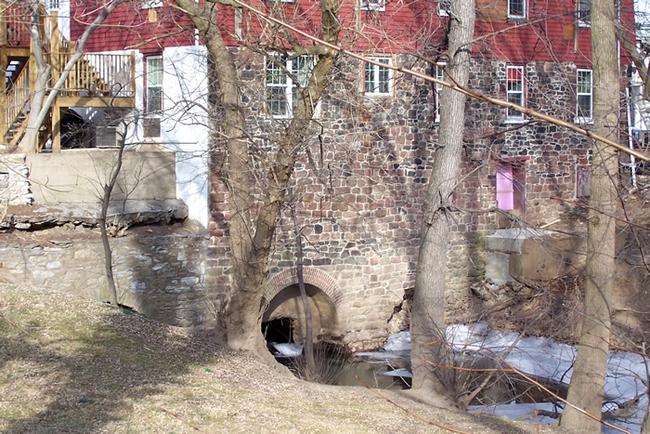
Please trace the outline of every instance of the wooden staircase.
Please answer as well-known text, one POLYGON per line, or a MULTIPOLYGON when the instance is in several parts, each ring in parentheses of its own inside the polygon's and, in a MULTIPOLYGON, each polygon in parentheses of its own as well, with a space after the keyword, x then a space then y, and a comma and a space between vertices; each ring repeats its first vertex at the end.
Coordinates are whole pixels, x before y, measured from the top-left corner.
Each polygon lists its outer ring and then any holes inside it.
MULTIPOLYGON (((86 54, 75 63, 57 93, 55 101, 46 117, 46 122, 40 127, 38 151, 43 150, 46 143, 51 140, 53 153, 60 151, 60 119, 61 109, 72 107, 88 107, 103 108, 112 107, 135 108, 135 55, 99 54, 86 54)), ((6 7, 7 12, 4 17, 0 17, 0 65, 6 76, 4 92, 0 92, 0 141, 12 148, 18 145, 25 134, 38 72, 33 53, 34 48, 29 40, 29 29, 30 17, 26 8, 20 5, 6 7)), ((76 44, 66 40, 58 30, 58 17, 55 12, 49 16, 42 6, 40 30, 45 60, 51 67, 50 86, 58 82, 64 70, 76 51, 76 44)), ((0 0, 0 8, 7 4, 0 0)), ((52 92, 50 87, 46 93, 52 92)))

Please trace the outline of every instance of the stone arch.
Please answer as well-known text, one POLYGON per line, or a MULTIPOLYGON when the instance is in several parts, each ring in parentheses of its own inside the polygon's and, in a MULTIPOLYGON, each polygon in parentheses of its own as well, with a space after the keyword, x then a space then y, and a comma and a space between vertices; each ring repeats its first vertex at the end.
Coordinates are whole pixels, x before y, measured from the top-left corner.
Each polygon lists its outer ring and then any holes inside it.
MULTIPOLYGON (((270 277, 265 285, 261 308, 262 327, 269 326, 280 321, 290 320, 289 331, 283 330, 284 334, 291 339, 304 337, 304 315, 303 304, 300 299, 296 269, 286 269, 270 277)), ((322 337, 331 338, 339 335, 338 318, 338 307, 342 299, 342 294, 336 281, 327 273, 317 268, 305 267, 303 271, 305 284, 308 296, 308 302, 311 307, 314 338, 322 337)), ((265 336, 270 329, 266 328, 265 336)), ((274 333, 278 331, 273 326, 274 333)))
MULTIPOLYGON (((319 289, 329 297, 334 306, 338 306, 342 299, 343 295, 336 281, 327 273, 317 268, 311 267, 304 267, 303 272, 305 285, 310 285, 319 289)), ((283 289, 298 284, 298 280, 295 267, 281 271, 268 278, 265 288, 262 302, 264 308, 261 310, 264 311, 266 307, 283 289)))

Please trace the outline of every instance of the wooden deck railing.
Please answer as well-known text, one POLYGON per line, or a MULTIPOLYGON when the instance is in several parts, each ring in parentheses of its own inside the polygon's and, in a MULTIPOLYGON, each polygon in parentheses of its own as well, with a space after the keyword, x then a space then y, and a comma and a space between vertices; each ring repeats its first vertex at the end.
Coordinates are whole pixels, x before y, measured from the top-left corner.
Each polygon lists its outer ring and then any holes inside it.
MULTIPOLYGON (((105 54, 85 54, 75 65, 69 74, 60 92, 61 96, 100 96, 112 98, 121 97, 133 97, 135 93, 135 57, 131 55, 105 54)), ((53 63, 55 71, 54 80, 56 80, 74 53, 66 52, 53 54, 53 63)))
POLYGON ((1 132, 3 136, 7 133, 12 124, 19 116, 28 103, 30 98, 29 79, 29 72, 27 67, 25 67, 14 81, 12 87, 7 91, 5 99, 6 103, 4 121, 1 132))

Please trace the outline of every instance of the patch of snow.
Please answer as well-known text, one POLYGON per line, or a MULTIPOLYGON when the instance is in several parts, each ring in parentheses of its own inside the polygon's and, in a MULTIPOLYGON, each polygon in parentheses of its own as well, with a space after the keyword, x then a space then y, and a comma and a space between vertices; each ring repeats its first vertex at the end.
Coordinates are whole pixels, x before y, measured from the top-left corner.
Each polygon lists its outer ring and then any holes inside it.
MULTIPOLYGON (((404 352, 400 353, 384 351, 375 351, 373 352, 360 352, 354 353, 354 356, 363 357, 373 360, 387 361, 391 360, 400 359, 404 358, 404 352)), ((408 354, 405 355, 408 357, 408 354)))
POLYGON ((280 343, 270 342, 271 346, 276 350, 275 356, 288 357, 298 357, 302 355, 303 348, 303 344, 289 343, 280 343))
POLYGON ((390 335, 387 340, 386 344, 384 346, 384 350, 390 352, 407 351, 411 351, 411 337, 409 331, 403 331, 396 334, 390 335))
MULTIPOLYGON (((544 337, 521 337, 517 332, 493 330, 484 322, 472 324, 456 324, 448 326, 446 330, 447 339, 455 352, 473 352, 499 360, 531 376, 569 384, 576 353, 575 347, 544 337)), ((616 419, 611 416, 606 420, 638 434, 648 406, 646 363, 650 363, 641 354, 616 351, 609 354, 607 374, 605 386, 605 402, 603 406, 603 413, 618 408, 616 404, 639 398, 634 411, 624 419, 616 419)), ((479 406, 471 411, 487 412, 516 419, 526 416, 523 420, 529 420, 541 423, 553 423, 554 419, 544 416, 534 417, 534 409, 554 411, 543 406, 552 404, 512 404, 489 406, 479 406), (525 419, 531 415, 532 419, 525 419)), ((407 348, 406 344, 400 346, 393 343, 407 343, 410 351, 410 338, 409 331, 390 336, 384 349, 407 348)), ((387 360, 392 352, 376 353, 387 360)), ((608 433, 616 431, 604 427, 603 432, 608 433)))
POLYGON ((398 368, 400 369, 396 369, 389 371, 385 372, 381 375, 393 377, 412 378, 412 374, 408 369, 404 368, 398 368))
POLYGON ((519 404, 509 403, 511 404, 489 405, 480 406, 482 405, 469 406, 468 411, 475 414, 480 413, 506 417, 513 420, 524 421, 531 423, 543 424, 548 425, 556 424, 558 420, 549 416, 536 414, 539 410, 543 410, 547 412, 561 412, 563 409, 551 403, 533 403, 519 404))

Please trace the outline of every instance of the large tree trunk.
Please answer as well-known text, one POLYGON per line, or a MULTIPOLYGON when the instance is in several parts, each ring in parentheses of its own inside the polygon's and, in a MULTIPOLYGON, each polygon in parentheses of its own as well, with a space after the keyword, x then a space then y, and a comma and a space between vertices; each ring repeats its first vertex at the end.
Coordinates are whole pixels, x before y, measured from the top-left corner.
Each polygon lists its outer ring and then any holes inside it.
MULTIPOLYGON (((456 184, 462 154, 466 96, 444 88, 440 101, 441 113, 439 141, 426 198, 422 236, 419 253, 411 322, 412 344, 413 389, 426 393, 436 392, 440 394, 449 395, 448 388, 435 366, 440 365, 446 354, 445 329, 445 294, 447 270, 447 256, 451 219, 449 214, 453 190, 456 184)), ((449 39, 449 61, 444 73, 446 78, 462 86, 467 85, 469 75, 471 43, 474 34, 475 0, 455 0, 452 5, 449 39)))
MULTIPOLYGON (((610 295, 613 284, 615 261, 615 219, 617 199, 618 160, 616 151, 594 140, 593 149, 591 197, 588 228, 584 312, 577 356, 568 393, 568 401, 599 418, 601 412, 610 334, 610 295)), ((594 85, 594 127, 597 134, 616 140, 619 117, 619 68, 617 62, 617 47, 615 37, 615 24, 616 18, 614 2, 610 0, 594 0, 592 4, 592 41, 594 85)), ((564 427, 582 432, 600 432, 600 423, 569 407, 564 412, 561 423, 564 427)))

